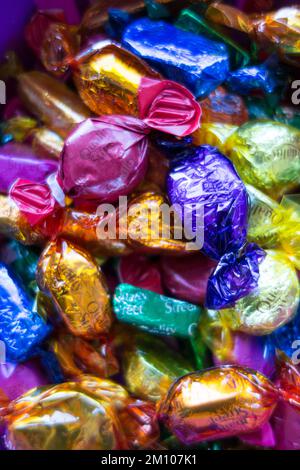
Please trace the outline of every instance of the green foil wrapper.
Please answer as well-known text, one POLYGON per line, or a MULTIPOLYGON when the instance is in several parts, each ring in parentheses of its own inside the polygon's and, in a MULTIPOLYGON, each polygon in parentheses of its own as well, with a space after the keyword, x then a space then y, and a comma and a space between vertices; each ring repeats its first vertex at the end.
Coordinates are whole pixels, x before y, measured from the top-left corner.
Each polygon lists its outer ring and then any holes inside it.
POLYGON ((181 301, 161 295, 155 293, 147 290, 138 288, 128 284, 120 284, 116 289, 113 301, 114 311, 119 321, 131 324, 145 331, 156 334, 183 337, 183 338, 191 336, 198 323, 201 312, 200 307, 187 302, 181 301))

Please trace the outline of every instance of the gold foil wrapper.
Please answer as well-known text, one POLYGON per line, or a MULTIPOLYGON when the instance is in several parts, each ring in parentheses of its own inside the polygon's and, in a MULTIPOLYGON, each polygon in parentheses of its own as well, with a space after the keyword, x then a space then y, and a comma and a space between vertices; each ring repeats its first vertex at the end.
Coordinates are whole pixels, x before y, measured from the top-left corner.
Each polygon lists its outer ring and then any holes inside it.
POLYGON ((75 61, 76 65, 73 75, 76 86, 81 97, 84 102, 94 113, 99 115, 106 114, 120 114, 138 116, 138 90, 142 77, 159 78, 159 74, 155 72, 143 61, 128 51, 115 44, 110 41, 104 40, 102 44, 97 45, 97 51, 86 52, 78 56, 75 61))
POLYGON ((279 240, 282 248, 286 253, 296 268, 296 269, 300 270, 300 195, 290 195, 288 196, 284 196, 279 207, 276 211, 275 223, 279 233, 279 240))
POLYGON ((205 13, 205 18, 209 21, 216 24, 242 32, 247 34, 251 34, 253 30, 253 25, 250 17, 239 9, 232 7, 232 6, 217 2, 215 2, 209 5, 205 13))
POLYGON ((180 355, 171 349, 161 340, 150 335, 137 335, 134 339, 134 344, 128 344, 122 355, 123 359, 123 372, 126 386, 130 393, 140 398, 156 402, 165 396, 170 386, 174 380, 192 370, 192 366, 185 361, 180 355))
POLYGON ((79 336, 86 339, 93 339, 102 334, 106 334, 110 328, 112 321, 112 315, 109 295, 105 280, 100 269, 88 252, 80 248, 65 240, 60 240, 50 243, 41 255, 38 266, 37 278, 40 289, 50 295, 67 327, 75 336, 79 336))
POLYGON ((268 421, 277 403, 277 391, 270 381, 260 373, 239 367, 229 366, 224 366, 186 375, 175 382, 171 387, 165 400, 161 402, 159 413, 160 418, 172 433, 184 444, 190 444, 232 436, 253 431, 257 429, 268 421))
POLYGON ((108 377, 114 375, 119 372, 119 366, 117 360, 114 355, 110 345, 107 341, 97 341, 89 342, 81 338, 73 336, 65 330, 60 328, 57 334, 49 340, 50 349, 54 352, 59 363, 66 377, 71 378, 79 377, 84 373, 89 374, 93 374, 98 377, 108 377))
POLYGON ((250 208, 248 222, 248 240, 251 242, 255 242, 263 248, 273 248, 281 246, 279 238, 280 228, 278 225, 278 212, 280 207, 278 203, 257 189, 250 185, 246 185, 247 190, 250 200, 250 208))
POLYGON ((227 153, 230 157, 243 181, 259 189, 275 199, 296 188, 300 185, 300 131, 293 127, 274 121, 251 121, 238 129, 228 140, 226 144, 227 153))
POLYGON ((26 219, 21 213, 19 209, 15 203, 8 196, 4 195, 0 195, 0 234, 16 240, 25 245, 40 245, 45 244, 46 238, 43 234, 38 227, 33 227, 28 223, 26 219))
POLYGON ((70 208, 64 212, 64 213, 59 231, 60 237, 73 241, 89 251, 95 256, 120 256, 129 254, 132 250, 125 244, 125 240, 119 240, 117 236, 112 238, 103 233, 101 237, 98 231, 98 227, 102 219, 97 213, 90 213, 70 208))
POLYGON ((203 145, 210 145, 218 148, 222 153, 226 153, 226 143, 228 139, 239 127, 229 124, 221 123, 202 123, 199 129, 193 133, 193 143, 198 146, 203 145))
POLYGON ((127 243, 130 247, 141 252, 157 254, 163 253, 166 254, 185 254, 190 253, 188 243, 184 241, 182 225, 175 213, 171 213, 169 217, 163 216, 163 207, 167 204, 163 195, 149 192, 137 196, 129 203, 127 213, 120 212, 118 220, 119 230, 119 237, 127 243))
POLYGON ((32 142, 32 146, 37 154, 48 156, 46 157, 54 159, 59 159, 64 145, 64 140, 56 133, 46 128, 38 128, 33 134, 32 142))
POLYGON ((42 72, 36 71, 23 73, 18 76, 19 84, 19 96, 28 110, 48 127, 59 135, 64 138, 68 135, 75 125, 90 117, 90 112, 75 93, 68 89, 65 84, 42 72))
POLYGON ((233 349, 234 344, 233 339, 232 331, 229 326, 226 316, 222 316, 222 311, 217 311, 204 309, 203 313, 202 313, 198 327, 200 333, 199 337, 220 361, 228 360, 229 364, 233 359, 233 357, 229 360, 230 353, 233 349))
POLYGON ((254 21, 254 26, 255 38, 264 48, 268 48, 272 51, 276 49, 279 54, 281 59, 290 64, 299 67, 300 65, 300 44, 299 40, 300 30, 300 9, 298 5, 289 7, 268 13, 254 21))
POLYGON ((259 271, 260 275, 258 283, 258 288, 251 293, 236 302, 234 308, 220 310, 219 313, 232 329, 254 335, 263 335, 268 334, 287 323, 293 318, 297 311, 300 291, 297 273, 293 265, 284 252, 277 250, 267 250, 265 258, 259 266, 259 271))
POLYGON ((16 116, 4 122, 4 134, 9 134, 13 136, 14 141, 19 142, 24 142, 31 135, 38 124, 36 120, 27 116, 16 116))
POLYGON ((118 392, 118 386, 111 382, 93 378, 89 379, 84 377, 79 383, 70 382, 54 386, 47 386, 36 389, 24 395, 10 405, 12 414, 7 417, 8 441, 10 448, 16 450, 112 450, 128 448, 127 441, 112 400, 119 400, 120 405, 124 405, 124 394, 121 386, 118 392), (112 397, 111 401, 105 396, 105 392, 112 397))

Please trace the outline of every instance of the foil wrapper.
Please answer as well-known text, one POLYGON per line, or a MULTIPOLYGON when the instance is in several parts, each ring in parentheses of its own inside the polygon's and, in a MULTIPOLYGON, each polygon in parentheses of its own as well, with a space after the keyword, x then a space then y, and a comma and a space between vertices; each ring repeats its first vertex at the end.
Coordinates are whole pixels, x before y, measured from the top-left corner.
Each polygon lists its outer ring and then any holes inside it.
POLYGON ((19 88, 19 95, 26 108, 49 128, 58 133, 61 137, 65 138, 76 125, 90 116, 89 111, 74 92, 68 89, 66 85, 45 73, 37 71, 32 71, 23 73, 18 76, 19 88))
POLYGON ((202 242, 200 247, 203 253, 218 261, 225 253, 234 252, 241 248, 246 241, 248 203, 246 189, 230 161, 215 148, 206 145, 204 146, 187 148, 173 164, 167 180, 168 195, 172 205, 181 209, 180 217, 188 222, 190 231, 196 236, 198 232, 202 242))
POLYGON ((5 265, 1 263, 0 270, 1 281, 0 298, 1 305, 0 338, 5 348, 4 352, 7 362, 22 362, 31 356, 36 354, 38 346, 42 343, 51 331, 51 327, 45 323, 43 319, 33 310, 32 306, 33 302, 24 290, 20 282, 12 276, 5 265))
POLYGON ((203 36, 199 36, 192 33, 183 31, 163 21, 153 22, 146 18, 131 23, 125 31, 123 37, 123 43, 125 47, 138 56, 146 60, 166 77, 177 81, 187 86, 197 98, 203 97, 207 95, 219 85, 225 81, 229 72, 229 54, 225 45, 219 42, 214 41, 203 36))
POLYGON ((275 200, 287 192, 291 191, 299 186, 300 148, 300 134, 298 130, 292 127, 273 121, 252 121, 243 125, 234 133, 229 138, 226 144, 228 154, 236 168, 243 181, 266 193, 275 200))
POLYGON ((75 335, 87 339, 93 339, 108 332, 112 322, 109 294, 104 277, 99 267, 89 253, 82 249, 65 240, 59 240, 49 244, 40 257, 37 274, 37 279, 40 289, 51 297, 61 317, 70 331, 75 335))
POLYGON ((157 334, 183 337, 188 337, 193 334, 193 330, 197 325, 201 314, 201 310, 198 306, 171 298, 163 296, 147 290, 138 288, 128 284, 120 284, 117 288, 113 300, 114 311, 119 321, 130 324, 146 331, 157 334))
POLYGON ((203 441, 233 436, 256 430, 268 421, 278 401, 278 392, 271 382, 263 375, 254 371, 235 366, 224 366, 186 375, 179 379, 170 387, 167 397, 161 401, 159 411, 159 418, 176 437, 185 445, 193 444, 203 441))
POLYGON ((259 266, 259 272, 258 287, 248 295, 237 301, 233 308, 226 309, 219 312, 224 317, 232 329, 255 335, 264 335, 272 333, 273 331, 291 321, 296 314, 299 302, 299 281, 296 271, 284 252, 273 250, 267 250, 265 258, 259 266))

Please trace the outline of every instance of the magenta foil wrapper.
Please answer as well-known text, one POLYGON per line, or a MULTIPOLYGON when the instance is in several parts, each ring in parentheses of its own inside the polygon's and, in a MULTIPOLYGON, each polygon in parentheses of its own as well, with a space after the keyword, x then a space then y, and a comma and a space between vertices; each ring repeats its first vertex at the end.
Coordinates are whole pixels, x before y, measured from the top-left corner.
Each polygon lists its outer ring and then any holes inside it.
POLYGON ((38 183, 45 183, 48 176, 58 170, 58 163, 54 160, 39 158, 34 152, 31 147, 24 144, 13 143, 9 143, 0 147, 0 166, 1 170, 0 175, 0 192, 4 193, 8 193, 11 186, 18 178, 24 178, 35 181, 38 183))
POLYGON ((16 364, 10 363, 0 364, 0 387, 9 399, 13 400, 32 389, 41 386, 48 384, 48 380, 41 367, 38 360, 31 360, 24 363, 16 364))
MULTIPOLYGON (((232 333, 233 337, 233 348, 231 352, 230 363, 256 370, 260 372, 269 378, 271 378, 275 371, 275 351, 274 349, 268 340, 268 338, 248 335, 244 333, 232 333)), ((228 364, 228 358, 223 362, 214 356, 214 361, 216 365, 228 364)))
POLYGON ((120 116, 103 116, 99 118, 87 119, 76 127, 66 140, 62 154, 59 175, 61 185, 64 193, 73 198, 84 200, 95 200, 101 202, 114 202, 121 196, 130 194, 143 179, 147 169, 147 154, 148 142, 147 135, 150 129, 140 120, 132 117, 120 116))

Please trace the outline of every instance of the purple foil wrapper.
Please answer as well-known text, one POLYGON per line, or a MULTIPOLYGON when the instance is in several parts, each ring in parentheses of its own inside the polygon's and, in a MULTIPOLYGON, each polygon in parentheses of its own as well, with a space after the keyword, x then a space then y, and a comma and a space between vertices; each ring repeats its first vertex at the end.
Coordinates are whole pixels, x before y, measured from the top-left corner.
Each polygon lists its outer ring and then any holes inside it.
POLYGON ((263 337, 251 336, 244 333, 232 333, 233 339, 233 350, 228 352, 231 354, 229 359, 224 359, 224 361, 220 361, 217 357, 214 356, 214 361, 215 365, 225 365, 229 363, 252 369, 262 373, 270 379, 275 373, 275 349, 271 344, 267 337, 263 337))
POLYGON ((38 360, 34 359, 24 363, 16 364, 10 363, 0 364, 0 387, 8 398, 12 401, 33 388, 48 384, 48 380, 41 367, 38 360))
POLYGON ((242 253, 237 255, 233 253, 226 254, 221 259, 217 267, 211 275, 208 281, 207 287, 206 308, 217 310, 228 307, 233 306, 236 301, 245 296, 258 287, 259 275, 259 265, 265 257, 265 252, 257 244, 248 244, 242 253))
POLYGON ((186 220, 191 228, 193 234, 197 234, 198 240, 204 233, 204 241, 202 251, 211 258, 219 260, 225 253, 236 252, 246 243, 247 229, 247 218, 248 204, 246 188, 238 175, 229 159, 220 153, 216 148, 207 145, 199 147, 193 147, 184 152, 184 156, 175 161, 168 177, 167 184, 168 194, 171 204, 178 204, 182 211, 181 215, 183 220, 183 210, 186 220))
POLYGON ((11 186, 18 178, 22 178, 34 181, 38 183, 45 183, 48 176, 58 170, 58 162, 54 160, 39 158, 34 152, 31 147, 24 144, 13 143, 9 143, 0 147, 0 192, 4 193, 8 193, 11 186))

